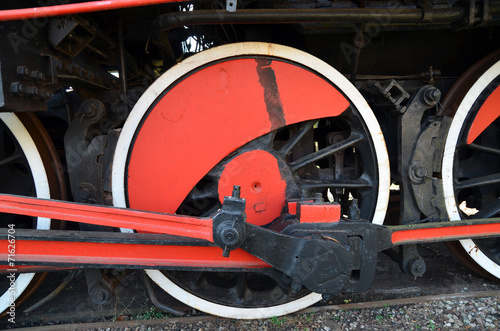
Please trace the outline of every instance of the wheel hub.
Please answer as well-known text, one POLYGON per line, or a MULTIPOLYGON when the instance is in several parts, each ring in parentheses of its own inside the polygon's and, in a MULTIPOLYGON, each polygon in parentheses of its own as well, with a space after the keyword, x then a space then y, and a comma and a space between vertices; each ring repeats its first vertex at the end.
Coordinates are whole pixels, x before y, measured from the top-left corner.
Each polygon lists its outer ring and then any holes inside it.
POLYGON ((285 203, 286 193, 286 183, 278 165, 278 161, 273 155, 266 151, 260 150, 254 150, 246 152, 235 157, 225 166, 219 180, 218 191, 220 203, 222 203, 225 196, 230 196, 234 185, 241 185, 241 196, 245 198, 246 202, 245 212, 247 216, 247 222, 261 226, 269 223, 276 218, 280 216, 285 203))

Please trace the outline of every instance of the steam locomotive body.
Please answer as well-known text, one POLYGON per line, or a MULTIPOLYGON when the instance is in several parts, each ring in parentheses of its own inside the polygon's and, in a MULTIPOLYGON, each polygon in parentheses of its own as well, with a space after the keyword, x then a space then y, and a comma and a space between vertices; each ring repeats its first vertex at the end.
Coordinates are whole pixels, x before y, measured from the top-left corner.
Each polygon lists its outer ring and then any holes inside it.
POLYGON ((7 310, 13 301, 19 304, 43 278, 43 272, 65 268, 85 268, 90 295, 95 302, 105 302, 112 293, 112 275, 116 269, 143 269, 156 284, 180 301, 211 314, 234 318, 260 318, 290 313, 320 301, 326 295, 367 290, 373 280, 378 252, 397 248, 403 271, 421 277, 426 264, 417 251, 418 242, 443 241, 466 266, 488 278, 500 279, 499 231, 500 227, 500 1, 477 0, 368 0, 334 1, 320 0, 234 1, 110 0, 106 1, 40 0, 34 9, 32 1, 2 1, 0 12, 0 209, 2 272, 18 272, 14 283, 4 276, 0 283, 0 310, 7 310))

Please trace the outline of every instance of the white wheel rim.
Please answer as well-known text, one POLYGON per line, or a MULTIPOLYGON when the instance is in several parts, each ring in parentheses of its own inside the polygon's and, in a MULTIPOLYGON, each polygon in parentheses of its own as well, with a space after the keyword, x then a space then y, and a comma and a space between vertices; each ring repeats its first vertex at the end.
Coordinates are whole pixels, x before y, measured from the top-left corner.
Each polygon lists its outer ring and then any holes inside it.
MULTIPOLYGON (((442 167, 443 187, 446 209, 449 217, 451 221, 457 221, 461 219, 459 209, 456 203, 453 181, 454 173, 453 174, 455 152, 461 130, 464 123, 470 110, 477 99, 494 79, 500 75, 500 60, 487 70, 474 84, 467 93, 457 109, 449 130, 444 149, 442 167)), ((460 240, 460 243, 472 259, 484 269, 494 276, 500 279, 500 266, 490 259, 481 251, 477 247, 471 239, 460 240)))
MULTIPOLYGON (((42 159, 32 138, 26 128, 14 113, 0 113, 0 120, 2 120, 15 137, 27 159, 33 178, 37 197, 42 198, 50 198, 50 190, 48 180, 42 159)), ((26 273, 18 276, 15 282, 15 289, 13 297, 7 290, 0 298, 0 312, 4 311, 9 307, 12 297, 15 301, 21 295, 28 286, 36 273, 26 273)), ((37 229, 50 229, 50 219, 46 218, 37 218, 37 229)))
MULTIPOLYGON (((341 89, 363 118, 372 139, 378 162, 379 187, 377 201, 374 216, 372 222, 376 224, 383 224, 389 198, 390 177, 389 162, 384 138, 377 121, 373 113, 365 100, 355 87, 339 72, 323 61, 307 53, 288 47, 274 44, 250 42, 231 44, 210 49, 192 56, 181 63, 173 67, 154 82, 139 99, 126 121, 118 140, 113 161, 112 178, 113 204, 119 207, 127 207, 125 193, 125 172, 129 148, 137 128, 151 104, 164 90, 181 77, 207 63, 237 56, 254 55, 260 55, 271 56, 299 63, 321 74, 328 80, 341 89)), ((186 291, 171 281, 158 270, 147 270, 147 274, 163 289, 179 300, 195 308, 208 313, 229 318, 261 318, 287 314, 301 309, 321 300, 322 296, 316 293, 312 293, 300 299, 284 304, 271 307, 255 308, 237 308, 220 305, 200 298, 186 291)), ((122 229, 122 232, 132 232, 128 229, 122 229)))

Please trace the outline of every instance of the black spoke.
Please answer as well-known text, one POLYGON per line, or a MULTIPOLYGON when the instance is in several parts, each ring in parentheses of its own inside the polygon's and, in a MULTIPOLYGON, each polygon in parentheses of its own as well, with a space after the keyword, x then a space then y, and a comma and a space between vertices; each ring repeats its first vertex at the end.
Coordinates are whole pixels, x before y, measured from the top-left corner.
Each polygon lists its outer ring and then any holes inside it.
POLYGON ((240 273, 238 276, 238 278, 235 290, 236 294, 239 299, 243 299, 245 297, 247 285, 247 277, 246 273, 240 273))
POLYGON ((469 147, 468 148, 475 150, 493 155, 500 156, 500 149, 489 147, 484 146, 473 143, 465 146, 469 147))
POLYGON ((492 217, 499 213, 500 211, 500 198, 497 198, 497 199, 487 205, 480 210, 480 211, 471 217, 475 218, 487 218, 492 217))
POLYGON ((309 190, 318 189, 334 188, 357 189, 367 189, 372 187, 372 184, 364 180, 336 180, 332 181, 314 180, 302 180, 298 182, 298 186, 303 189, 309 190))
POLYGON ((288 164, 293 174, 299 169, 307 165, 322 159, 331 155, 335 153, 346 149, 353 146, 363 139, 363 136, 357 133, 352 133, 349 138, 329 146, 310 154, 288 164))
POLYGON ((284 146, 282 146, 278 152, 278 154, 284 155, 288 154, 307 133, 317 122, 318 121, 309 121, 311 122, 304 123, 297 131, 287 142, 284 146))
POLYGON ((459 181, 456 187, 458 190, 462 190, 462 189, 481 186, 493 184, 500 183, 500 174, 492 174, 494 175, 489 175, 462 181, 459 181))
POLYGON ((192 281, 190 284, 190 288, 193 290, 195 290, 206 285, 206 283, 205 274, 202 272, 194 272, 189 276, 193 277, 192 281))
POLYGON ((16 163, 19 163, 24 157, 24 153, 23 155, 22 151, 16 151, 16 152, 0 161, 0 168, 2 168, 7 167, 16 163))
POLYGON ((201 190, 193 190, 191 194, 188 195, 187 200, 190 201, 200 200, 214 198, 218 198, 218 191, 216 186, 215 185, 211 185, 201 190))

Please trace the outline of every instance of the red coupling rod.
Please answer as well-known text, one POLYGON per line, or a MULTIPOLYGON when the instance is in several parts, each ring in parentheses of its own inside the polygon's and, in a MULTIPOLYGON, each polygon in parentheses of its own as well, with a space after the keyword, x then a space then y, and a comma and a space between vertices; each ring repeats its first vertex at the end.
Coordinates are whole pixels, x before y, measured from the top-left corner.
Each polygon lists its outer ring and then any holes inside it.
POLYGON ((20 9, 4 10, 0 10, 0 21, 5 21, 29 19, 44 17, 67 15, 109 10, 135 7, 169 3, 183 2, 187 2, 187 0, 104 0, 100 1, 92 1, 80 3, 38 7, 20 9))
POLYGON ((168 234, 198 239, 202 239, 213 242, 212 219, 143 211, 123 208, 99 206, 54 200, 25 197, 12 195, 0 194, 0 212, 38 217, 45 217, 53 219, 78 222, 112 227, 127 228, 143 231, 168 234))
POLYGON ((488 219, 475 219, 456 221, 450 221, 431 223, 413 224, 387 227, 392 231, 391 238, 392 245, 416 244, 414 243, 432 242, 449 241, 473 238, 480 238, 500 236, 500 218, 490 218, 488 219))

